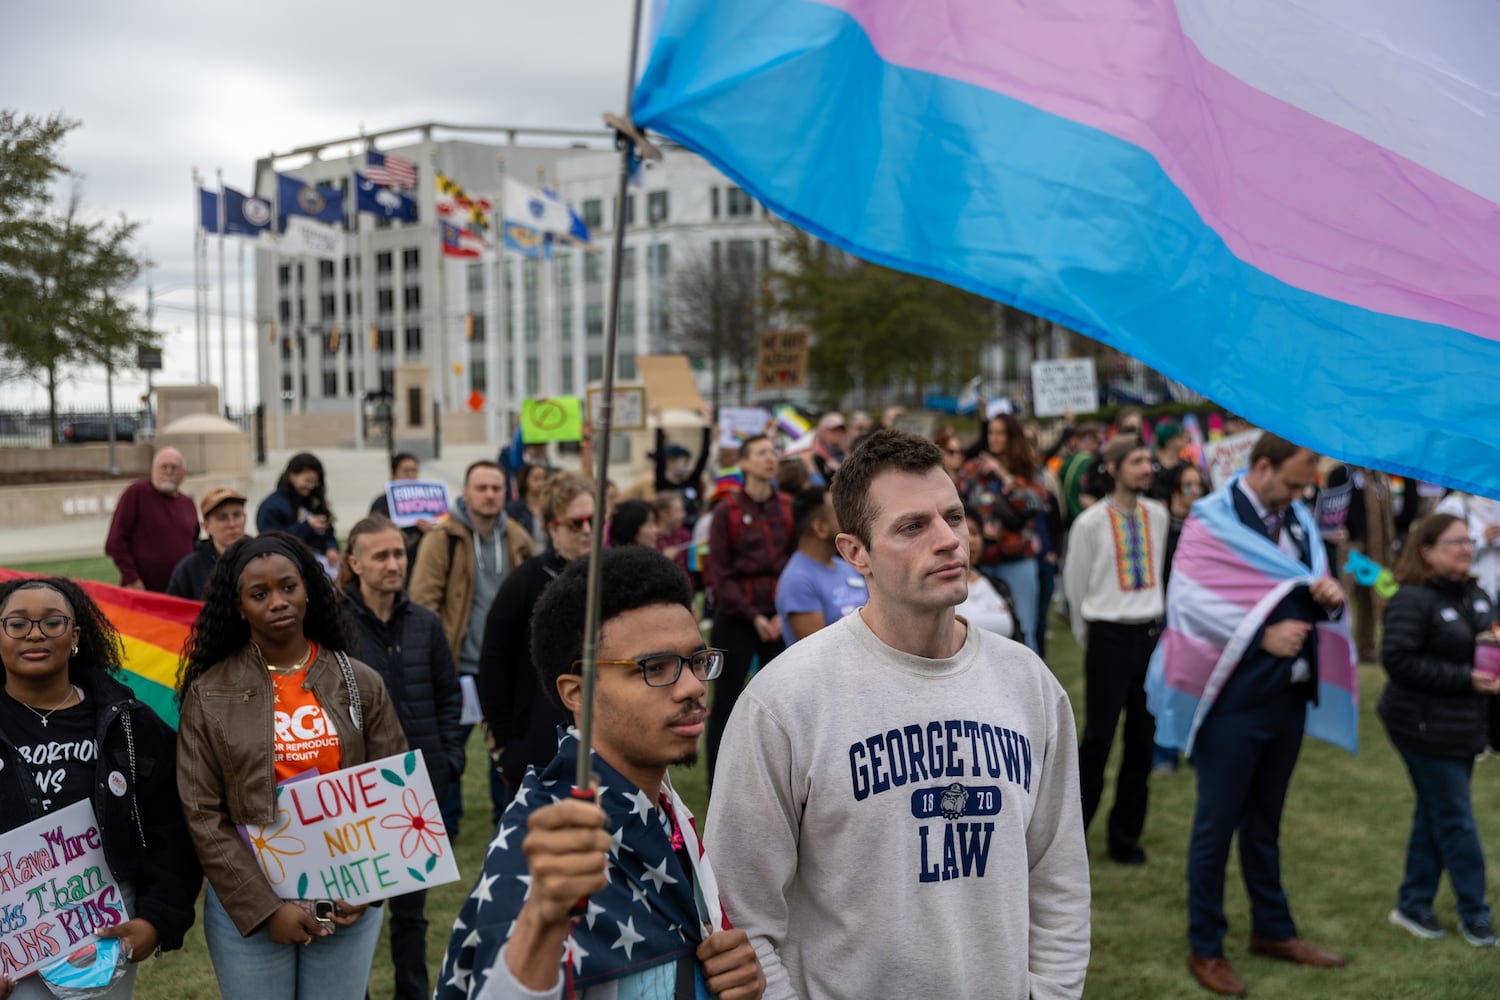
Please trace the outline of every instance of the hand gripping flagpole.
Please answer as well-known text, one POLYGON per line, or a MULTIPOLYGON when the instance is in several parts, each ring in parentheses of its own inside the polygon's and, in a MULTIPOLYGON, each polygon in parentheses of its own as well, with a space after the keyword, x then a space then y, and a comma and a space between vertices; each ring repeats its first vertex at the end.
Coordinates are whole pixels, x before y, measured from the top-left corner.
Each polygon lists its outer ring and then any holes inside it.
MULTIPOLYGON (((604 532, 601 528, 605 511, 612 425, 613 397, 628 192, 630 169, 635 153, 650 159, 660 159, 660 152, 646 140, 631 122, 642 9, 641 0, 634 0, 623 117, 606 114, 603 120, 614 130, 620 154, 610 277, 611 298, 605 332, 603 382, 594 436, 596 461, 594 484, 595 526, 591 539, 587 579, 587 593, 582 660, 582 703, 578 718, 578 753, 574 797, 592 800, 591 736, 593 726, 602 583, 601 560, 604 532)), ((581 916, 585 909, 577 908, 576 914, 581 916)))

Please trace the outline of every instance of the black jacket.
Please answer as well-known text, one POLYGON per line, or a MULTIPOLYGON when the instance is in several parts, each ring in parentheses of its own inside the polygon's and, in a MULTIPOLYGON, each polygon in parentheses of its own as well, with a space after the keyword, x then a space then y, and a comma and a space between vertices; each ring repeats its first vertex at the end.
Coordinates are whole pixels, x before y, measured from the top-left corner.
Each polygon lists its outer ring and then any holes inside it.
MULTIPOLYGON (((184 818, 176 784, 176 734, 124 684, 101 670, 78 671, 71 678, 96 708, 98 753, 92 803, 100 824, 105 857, 116 880, 133 886, 136 898, 132 916, 146 919, 156 930, 162 951, 178 949, 195 918, 194 904, 202 883, 202 871, 184 818), (118 794, 109 787, 112 774, 124 777, 124 794, 118 794)), ((43 817, 36 777, 7 734, 0 730, 0 804, 0 832, 7 832, 43 817)))
POLYGON ((357 583, 345 585, 351 643, 349 653, 381 674, 410 747, 421 750, 435 791, 440 797, 450 781, 462 773, 465 762, 461 717, 462 695, 451 652, 438 615, 410 601, 405 591, 398 596, 389 621, 384 623, 365 605, 357 583))
POLYGON ((196 544, 192 552, 183 558, 173 570, 166 591, 167 595, 198 601, 204 600, 204 593, 218 558, 218 553, 211 539, 201 539, 196 544))
POLYGON ((500 753, 503 773, 512 787, 519 787, 529 765, 544 767, 557 754, 556 726, 570 724, 572 719, 544 692, 530 655, 530 618, 541 593, 568 563, 552 548, 527 560, 507 576, 495 598, 486 621, 478 668, 478 687, 483 714, 500 753))
POLYGON ((1490 696, 1478 694, 1472 688, 1475 636, 1491 628, 1496 616, 1487 596, 1475 581, 1434 580, 1424 585, 1404 585, 1389 601, 1384 614, 1381 659, 1390 680, 1378 703, 1378 712, 1392 738, 1410 749, 1432 756, 1466 758, 1483 751, 1486 741, 1490 696))

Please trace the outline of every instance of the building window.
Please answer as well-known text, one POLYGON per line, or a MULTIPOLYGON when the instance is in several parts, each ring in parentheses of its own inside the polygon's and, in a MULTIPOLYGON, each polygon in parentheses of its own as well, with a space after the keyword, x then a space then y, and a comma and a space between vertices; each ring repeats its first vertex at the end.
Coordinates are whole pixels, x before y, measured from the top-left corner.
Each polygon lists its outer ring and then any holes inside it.
POLYGON ((404 270, 411 271, 419 268, 420 264, 420 253, 419 248, 405 248, 402 253, 402 265, 404 270))
POLYGON ((628 227, 635 225, 635 209, 636 201, 634 195, 627 195, 625 205, 625 225, 628 227))
POLYGON ((571 287, 573 278, 573 266, 575 255, 571 254, 559 254, 557 258, 558 268, 558 286, 564 288, 571 287))
POLYGON ((469 324, 468 332, 470 341, 476 344, 484 344, 486 335, 485 318, 483 314, 475 313, 469 313, 465 321, 469 324))
POLYGON ((622 380, 632 380, 638 377, 635 361, 635 354, 623 351, 618 354, 618 377, 622 380))
POLYGON ((584 282, 586 286, 601 284, 603 277, 603 254, 596 252, 584 254, 584 282))
POLYGON ((539 391, 539 360, 535 357, 527 357, 526 362, 526 382, 525 391, 527 395, 536 395, 539 391))
POLYGON ((410 355, 420 354, 422 350, 422 332, 420 326, 408 326, 405 331, 405 352, 410 355))
POLYGON ((711 199, 711 216, 714 220, 720 218, 720 191, 718 187, 713 187, 710 189, 711 199))
POLYGON ((332 293, 321 295, 321 314, 324 319, 331 318, 336 313, 336 296, 332 293))
POLYGON ((753 215, 754 209, 754 200, 741 188, 732 186, 726 189, 727 198, 726 203, 726 214, 730 217, 747 217, 753 215))
POLYGON ((319 260, 319 275, 320 279, 330 279, 334 277, 334 262, 329 260, 319 260))
POLYGON ((278 312, 278 316, 281 323, 289 323, 291 319, 291 302, 285 298, 279 301, 278 312))
POLYGON ((291 270, 290 265, 278 265, 278 284, 283 287, 289 285, 291 270))
POLYGON ((393 254, 387 250, 376 254, 376 274, 388 274, 392 272, 393 268, 393 254))
POLYGON ((282 392, 287 395, 291 394, 293 387, 293 377, 291 373, 283 373, 281 378, 282 392))
POLYGON ((535 309, 527 309, 525 313, 525 340, 530 341, 537 341, 539 333, 539 327, 537 313, 535 309))
POLYGON ((602 379, 604 370, 602 354, 591 354, 588 356, 587 373, 587 379, 592 380, 602 379))
POLYGON ((377 289, 377 312, 380 314, 388 314, 392 312, 394 307, 394 291, 391 289, 377 289))
MULTIPOLYGON (((627 282, 633 282, 636 272, 636 247, 625 247, 621 258, 622 268, 622 277, 627 282)), ((624 289, 632 289, 632 284, 626 284, 624 289)))
POLYGON ((484 289, 483 263, 470 263, 466 269, 467 290, 471 294, 482 294, 484 289))
POLYGON ((283 337, 279 339, 280 348, 279 352, 282 359, 288 361, 292 358, 293 348, 292 339, 289 337, 283 337))
POLYGON ((332 397, 337 396, 338 392, 337 372, 323 372, 323 395, 326 397, 332 397))
POLYGON ((537 261, 534 259, 528 259, 523 261, 523 284, 526 289, 535 289, 537 285, 537 261))
POLYGON ((482 360, 472 360, 469 366, 471 389, 482 393, 486 390, 487 376, 486 363, 482 360))
POLYGON ((622 299, 620 304, 619 325, 619 333, 624 334, 634 334, 636 330, 636 302, 622 299))
POLYGON ((356 392, 356 372, 352 369, 346 372, 346 395, 353 398, 356 392))
POLYGON ((421 289, 419 285, 415 287, 407 287, 403 289, 403 298, 404 308, 408 310, 419 310, 421 306, 421 289))
POLYGON ((346 279, 352 276, 358 276, 360 272, 360 259, 357 257, 344 256, 343 261, 343 274, 346 279))
POLYGON ((660 244, 651 248, 651 253, 654 257, 654 277, 657 282, 664 282, 668 276, 670 268, 670 244, 660 244))
POLYGON ((582 217, 585 224, 591 231, 602 227, 602 199, 587 199, 582 204, 582 217))
POLYGON ((390 353, 394 351, 394 331, 389 328, 379 328, 377 331, 377 351, 390 353))
POLYGON ((560 307, 559 314, 561 335, 566 338, 571 335, 574 323, 574 310, 572 304, 564 304, 560 307))
POLYGON ((380 392, 387 396, 392 396, 394 391, 394 373, 393 369, 387 367, 380 370, 380 392))
POLYGON ((604 331, 604 308, 602 304, 591 304, 586 306, 585 322, 586 328, 585 332, 589 336, 601 336, 604 331))
POLYGON ((572 355, 568 354, 563 356, 561 360, 561 384, 562 392, 566 394, 571 394, 575 393, 574 382, 574 373, 572 361, 572 355))
POLYGON ((733 240, 726 243, 727 266, 731 271, 739 273, 754 272, 756 265, 756 249, 755 242, 750 240, 733 240))
POLYGON ((360 301, 358 295, 352 292, 346 291, 344 296, 345 314, 352 317, 359 308, 360 301))
POLYGON ((648 193, 648 223, 654 225, 668 221, 669 191, 656 191, 648 193))

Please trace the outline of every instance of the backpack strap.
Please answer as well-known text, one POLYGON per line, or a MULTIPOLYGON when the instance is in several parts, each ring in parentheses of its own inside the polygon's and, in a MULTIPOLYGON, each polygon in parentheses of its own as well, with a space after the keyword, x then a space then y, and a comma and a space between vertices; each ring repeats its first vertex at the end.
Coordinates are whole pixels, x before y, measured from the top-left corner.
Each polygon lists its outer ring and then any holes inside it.
POLYGON ((335 651, 335 658, 343 677, 350 700, 350 717, 357 731, 363 731, 363 723, 362 702, 350 661, 346 653, 342 651, 335 651))

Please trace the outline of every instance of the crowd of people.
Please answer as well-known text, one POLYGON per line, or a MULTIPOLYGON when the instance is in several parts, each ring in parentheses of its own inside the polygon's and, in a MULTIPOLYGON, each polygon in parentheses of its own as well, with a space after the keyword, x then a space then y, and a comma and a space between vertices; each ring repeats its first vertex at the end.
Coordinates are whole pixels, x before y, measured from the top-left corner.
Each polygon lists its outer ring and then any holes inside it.
MULTIPOLYGON (((1089 959, 1088 828, 1101 807, 1116 730, 1124 733, 1104 844, 1112 863, 1142 866, 1151 781, 1191 763, 1198 787, 1187 865, 1189 972, 1209 992, 1237 997, 1247 990, 1224 956, 1226 862, 1236 836, 1251 909, 1250 951, 1317 968, 1345 962, 1301 937, 1280 879, 1280 818, 1309 718, 1331 713, 1324 690, 1362 659, 1389 673, 1378 712, 1417 792, 1405 866, 1389 921, 1424 940, 1447 933, 1432 904, 1444 870, 1458 899, 1459 934, 1473 946, 1495 945, 1469 785, 1475 758, 1495 739, 1500 643, 1493 607, 1500 578, 1500 504, 1455 492, 1435 505, 1378 471, 1320 462, 1309 449, 1264 432, 1239 473, 1215 484, 1182 424, 1123 408, 1110 426, 1069 421, 1046 428, 982 408, 977 427, 947 422, 926 436, 896 430, 896 416, 823 414, 791 450, 771 426, 738 442, 733 470, 706 478, 715 442, 707 420, 696 454, 658 432, 651 470, 597 509, 588 450, 573 470, 517 438, 497 458, 471 464, 446 515, 397 527, 385 493, 341 536, 316 455, 295 454, 249 524, 246 495, 224 486, 187 498, 183 455, 165 447, 117 506, 106 547, 125 585, 202 602, 179 672, 177 736, 121 682, 120 636, 85 591, 65 579, 20 580, 0 586, 0 777, 7 830, 83 798, 92 799, 132 919, 104 934, 133 961, 180 946, 205 879, 204 934, 223 996, 362 997, 386 912, 397 997, 615 996, 824 997, 890 995, 893 974, 935 996, 1079 997, 1089 959), (494 834, 435 983, 428 978, 426 893, 408 893, 375 906, 279 898, 245 846, 239 828, 273 821, 278 784, 388 756, 421 748, 449 837, 473 822, 494 834), (606 535, 593 746, 578 746, 587 558, 596 531, 606 535), (1068 625, 1083 651, 1083 725, 1046 663, 1049 630, 1068 625), (704 839, 668 772, 703 750, 711 794, 704 839), (482 727, 490 801, 477 817, 461 792, 471 734, 482 727), (853 879, 886 918, 877 926, 841 905, 853 879), (569 795, 578 754, 594 753, 592 797, 569 795), (78 744, 60 778, 33 772, 61 744, 78 744), (1396 581, 1348 572, 1352 552, 1396 581)), ((45 996, 33 977, 0 985, 0 998, 45 996)), ((389 465, 393 483, 419 477, 419 460, 401 453, 389 465)), ((112 996, 130 996, 133 964, 124 963, 112 996)))

